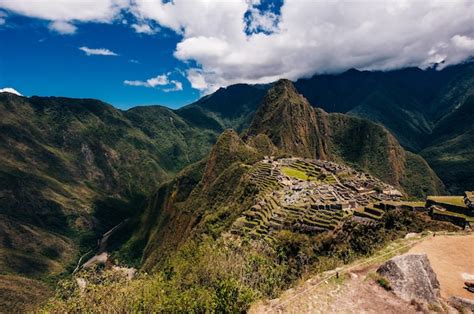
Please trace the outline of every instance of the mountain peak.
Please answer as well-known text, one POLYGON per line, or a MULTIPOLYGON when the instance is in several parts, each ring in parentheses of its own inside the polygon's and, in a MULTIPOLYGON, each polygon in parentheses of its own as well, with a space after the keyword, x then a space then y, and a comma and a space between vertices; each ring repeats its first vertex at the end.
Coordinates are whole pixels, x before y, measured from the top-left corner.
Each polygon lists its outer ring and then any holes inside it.
POLYGON ((280 79, 270 88, 267 94, 267 96, 272 96, 272 95, 280 97, 284 96, 289 97, 302 97, 296 89, 292 81, 291 81, 287 79, 280 79))
POLYGON ((269 90, 264 98, 260 107, 256 114, 246 135, 251 138, 261 134, 268 136, 275 146, 283 151, 299 157, 306 157, 327 158, 328 156, 326 145, 322 139, 321 133, 325 123, 321 123, 325 118, 325 112, 312 108, 308 101, 301 95, 298 92, 291 81, 283 79, 275 83, 269 90))

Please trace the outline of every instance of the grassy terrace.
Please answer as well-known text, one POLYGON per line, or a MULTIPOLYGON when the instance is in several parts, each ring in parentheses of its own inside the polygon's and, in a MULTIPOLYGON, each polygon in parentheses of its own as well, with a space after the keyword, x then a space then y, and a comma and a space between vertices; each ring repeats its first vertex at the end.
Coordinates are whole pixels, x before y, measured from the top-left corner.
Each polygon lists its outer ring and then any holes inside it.
POLYGON ((353 211, 354 215, 360 217, 365 218, 369 218, 373 219, 378 220, 382 217, 382 214, 378 215, 372 213, 365 210, 365 208, 359 208, 353 211))
POLYGON ((403 206, 420 207, 424 207, 426 203, 422 201, 384 201, 382 202, 388 205, 399 206, 403 206))
POLYGON ((306 181, 307 180, 312 178, 313 177, 309 177, 306 172, 303 171, 292 167, 282 167, 282 171, 284 175, 306 181))
POLYGON ((464 202, 464 198, 461 196, 430 196, 426 199, 439 203, 442 203, 457 206, 462 207, 466 207, 465 203, 464 202))
POLYGON ((472 217, 462 214, 454 212, 448 211, 433 210, 433 213, 438 215, 447 216, 457 217, 458 218, 463 219, 468 222, 470 223, 474 223, 474 217, 472 217))

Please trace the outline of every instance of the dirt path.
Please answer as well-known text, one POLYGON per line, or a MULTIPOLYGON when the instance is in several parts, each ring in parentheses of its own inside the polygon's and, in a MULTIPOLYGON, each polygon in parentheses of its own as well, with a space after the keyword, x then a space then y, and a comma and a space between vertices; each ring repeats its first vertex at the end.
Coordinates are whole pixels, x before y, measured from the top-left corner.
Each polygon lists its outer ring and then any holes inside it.
POLYGON ((382 288, 366 275, 375 272, 376 266, 357 269, 337 279, 333 278, 329 280, 309 293, 302 295, 290 303, 284 302, 304 289, 310 288, 317 280, 315 278, 306 282, 297 288, 288 290, 278 299, 265 303, 256 304, 250 309, 250 313, 340 313, 392 313, 397 314, 401 313, 408 314, 417 313, 414 306, 398 298, 393 294, 387 291, 382 288), (284 305, 279 306, 280 303, 284 303, 284 305))
POLYGON ((379 253, 384 259, 374 261, 364 265, 357 261, 355 266, 349 266, 347 275, 341 275, 339 279, 332 275, 335 271, 315 276, 292 289, 285 291, 278 299, 262 301, 253 305, 249 312, 254 313, 404 313, 416 313, 417 309, 409 303, 402 300, 375 283, 371 276, 383 261, 391 257, 386 255, 394 250, 398 252, 390 256, 399 255, 404 251, 411 253, 426 253, 440 282, 442 296, 446 298, 454 294, 463 297, 473 298, 473 295, 462 288, 464 280, 462 276, 469 274, 474 275, 474 235, 458 235, 452 236, 430 236, 421 238, 417 235, 391 244, 379 253))
POLYGON ((409 253, 427 253, 431 266, 435 272, 440 283, 442 297, 446 299, 453 295, 468 298, 474 300, 474 294, 464 289, 464 282, 470 277, 474 280, 474 234, 463 236, 441 236, 431 237, 417 244, 409 250, 409 253))

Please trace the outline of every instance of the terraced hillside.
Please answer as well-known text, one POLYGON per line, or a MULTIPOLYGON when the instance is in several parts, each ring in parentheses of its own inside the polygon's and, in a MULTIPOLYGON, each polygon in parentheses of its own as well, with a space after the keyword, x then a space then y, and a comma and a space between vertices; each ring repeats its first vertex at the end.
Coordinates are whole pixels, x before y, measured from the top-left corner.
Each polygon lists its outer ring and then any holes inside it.
POLYGON ((372 205, 377 202, 386 201, 397 201, 403 196, 397 189, 367 174, 353 170, 349 167, 328 161, 298 158, 279 158, 267 157, 256 164, 249 172, 250 180, 256 186, 258 193, 255 203, 238 218, 233 224, 230 232, 240 236, 263 239, 270 242, 274 241, 273 235, 277 232, 284 229, 296 232, 311 233, 333 230, 346 218, 362 211, 359 209, 365 207, 368 215, 382 216, 372 205))

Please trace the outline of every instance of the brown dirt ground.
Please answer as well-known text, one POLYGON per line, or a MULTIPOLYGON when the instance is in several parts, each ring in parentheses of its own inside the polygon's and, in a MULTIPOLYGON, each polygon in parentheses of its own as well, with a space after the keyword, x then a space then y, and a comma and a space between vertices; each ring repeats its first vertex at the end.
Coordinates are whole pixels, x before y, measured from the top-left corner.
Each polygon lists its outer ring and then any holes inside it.
POLYGON ((320 282, 315 278, 306 282, 297 288, 288 290, 278 299, 263 303, 256 304, 250 309, 250 313, 363 313, 390 313, 397 314, 402 313, 406 314, 417 313, 416 308, 412 305, 398 298, 394 294, 383 289, 371 279, 366 277, 369 273, 373 273, 377 268, 376 266, 355 269, 351 275, 345 275, 345 279, 333 279, 290 301, 287 301, 299 292, 311 287, 312 282, 320 282))
POLYGON ((436 274, 441 286, 441 294, 443 298, 447 299, 451 296, 455 295, 474 300, 474 294, 469 292, 463 288, 465 279, 461 276, 464 274, 474 275, 474 234, 463 236, 439 236, 431 237, 424 241, 417 244, 409 250, 409 253, 427 253, 431 265, 436 274))
MULTIPOLYGON (((381 263, 357 267, 340 279, 332 279, 317 286, 313 286, 321 281, 321 278, 326 278, 328 274, 316 276, 292 289, 287 290, 277 299, 258 302, 250 308, 249 313, 397 313, 420 313, 421 309, 397 297, 392 293, 383 289, 368 275, 374 273, 381 263)), ((474 234, 469 235, 443 236, 430 237, 417 244, 408 251, 412 253, 426 253, 441 285, 441 293, 444 298, 454 295, 473 298, 472 294, 463 289, 463 273, 474 274, 474 234)))

